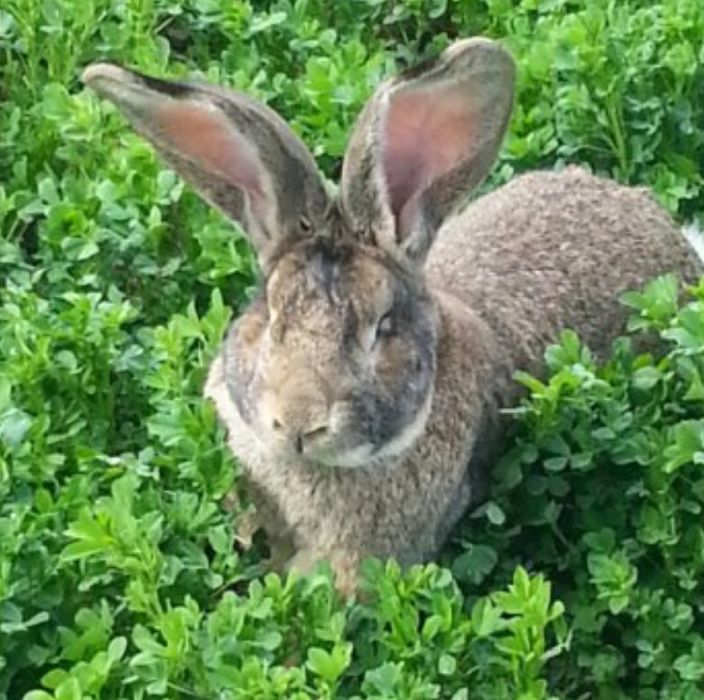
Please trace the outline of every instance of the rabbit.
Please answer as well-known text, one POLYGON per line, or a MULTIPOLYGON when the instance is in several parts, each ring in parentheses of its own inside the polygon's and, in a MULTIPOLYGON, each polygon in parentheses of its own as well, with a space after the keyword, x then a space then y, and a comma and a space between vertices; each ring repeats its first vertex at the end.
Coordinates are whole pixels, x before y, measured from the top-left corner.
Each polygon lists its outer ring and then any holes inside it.
POLYGON ((256 510, 242 525, 243 541, 259 526, 269 533, 273 568, 306 572, 323 560, 331 566, 339 591, 351 596, 358 592, 361 562, 368 557, 395 558, 403 567, 435 558, 463 513, 486 497, 489 468, 502 447, 505 410, 521 397, 514 371, 541 372, 544 348, 568 327, 601 354, 624 328, 625 312, 617 297, 662 273, 675 272, 683 281, 696 281, 702 267, 690 244, 645 189, 627 187, 575 167, 522 174, 503 186, 470 202, 468 197, 487 176, 501 146, 513 108, 516 68, 511 54, 496 41, 478 37, 456 41, 432 61, 381 83, 359 117, 344 157, 339 192, 331 196, 309 150, 276 113, 243 94, 204 84, 161 80, 106 63, 91 64, 83 74, 84 83, 117 106, 132 125, 206 200, 242 225, 255 251, 263 279, 257 296, 232 325, 210 368, 203 394, 214 402, 256 510))

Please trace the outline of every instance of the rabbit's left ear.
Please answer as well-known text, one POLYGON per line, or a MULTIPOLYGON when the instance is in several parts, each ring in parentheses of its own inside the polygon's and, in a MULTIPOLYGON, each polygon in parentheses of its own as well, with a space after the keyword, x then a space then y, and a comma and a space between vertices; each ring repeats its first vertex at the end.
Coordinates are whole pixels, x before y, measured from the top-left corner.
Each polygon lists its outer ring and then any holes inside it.
POLYGON ((242 224, 265 269, 280 245, 309 235, 324 228, 328 201, 323 183, 310 152, 283 120, 272 110, 241 93, 207 85, 161 80, 110 64, 96 64, 86 68, 82 80, 99 94, 115 103, 137 132, 151 142, 166 161, 208 201, 242 224))
POLYGON ((419 262, 424 260, 438 228, 446 218, 487 175, 496 157, 512 111, 516 66, 509 53, 491 40, 474 38, 454 43, 432 64, 407 73, 382 85, 362 112, 352 137, 344 160, 341 191, 343 206, 356 229, 379 245, 419 262))

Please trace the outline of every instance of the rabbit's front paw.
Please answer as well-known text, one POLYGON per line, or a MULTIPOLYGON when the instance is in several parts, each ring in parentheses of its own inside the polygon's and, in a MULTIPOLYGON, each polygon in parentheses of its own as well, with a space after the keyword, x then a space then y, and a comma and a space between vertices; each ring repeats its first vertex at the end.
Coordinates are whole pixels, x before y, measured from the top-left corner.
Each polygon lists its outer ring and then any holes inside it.
POLYGON ((269 552, 266 561, 268 568, 274 571, 280 571, 285 568, 292 555, 294 548, 292 539, 287 532, 274 529, 270 527, 271 523, 266 523, 259 512, 250 510, 242 514, 238 522, 235 540, 245 549, 250 549, 253 545, 253 537, 257 531, 262 530, 266 533, 266 542, 269 552))
POLYGON ((315 566, 322 558, 320 554, 309 548, 305 548, 303 549, 299 549, 287 562, 285 568, 290 571, 294 570, 301 575, 307 575, 311 573, 315 566))
POLYGON ((360 570, 360 558, 354 553, 346 552, 333 555, 330 561, 335 577, 335 586, 343 598, 348 599, 354 597, 358 593, 360 570))
POLYGON ((255 511, 249 511, 243 514, 238 520, 235 536, 236 541, 245 549, 251 549, 253 537, 256 532, 263 527, 263 524, 255 511))
POLYGON ((289 561, 286 567, 289 570, 294 570, 303 575, 309 574, 320 561, 328 561, 333 572, 334 576, 335 587, 344 598, 352 598, 357 592, 359 581, 359 557, 354 554, 346 552, 342 553, 334 553, 328 556, 311 549, 301 549, 289 561))

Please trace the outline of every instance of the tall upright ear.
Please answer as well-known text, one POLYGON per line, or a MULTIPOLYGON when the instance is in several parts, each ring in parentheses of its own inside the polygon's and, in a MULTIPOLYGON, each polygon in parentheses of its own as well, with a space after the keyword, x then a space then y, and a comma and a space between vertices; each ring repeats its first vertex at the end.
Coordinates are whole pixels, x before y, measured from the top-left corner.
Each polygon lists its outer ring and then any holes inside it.
POLYGON ((276 113, 244 95, 211 86, 158 80, 111 64, 93 64, 85 70, 81 79, 100 95, 115 103, 137 132, 151 142, 166 161, 207 200, 243 225, 264 267, 282 240, 309 235, 323 226, 327 203, 325 188, 310 152, 276 113))
POLYGON ((361 114, 344 159, 341 192, 343 207, 360 235, 420 263, 424 260, 439 227, 445 219, 487 175, 499 150, 512 111, 515 79, 515 64, 509 53, 492 40, 474 38, 454 43, 433 63, 408 72, 381 85, 361 114))

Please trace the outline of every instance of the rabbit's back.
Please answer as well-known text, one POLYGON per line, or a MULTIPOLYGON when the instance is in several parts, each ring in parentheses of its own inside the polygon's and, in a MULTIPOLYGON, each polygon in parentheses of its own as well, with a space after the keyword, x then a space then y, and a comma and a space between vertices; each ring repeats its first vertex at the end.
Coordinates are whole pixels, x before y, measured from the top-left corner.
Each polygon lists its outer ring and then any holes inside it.
POLYGON ((486 320, 510 369, 520 367, 535 371, 541 362, 545 345, 553 341, 561 328, 572 328, 596 352, 604 351, 622 329, 627 310, 617 300, 623 291, 640 288, 647 280, 667 272, 676 272, 682 280, 695 281, 701 266, 693 250, 665 212, 644 189, 626 187, 594 176, 580 168, 570 167, 560 172, 536 172, 519 176, 510 183, 470 204, 466 210, 442 229, 428 259, 427 272, 430 286, 449 293, 486 320))

